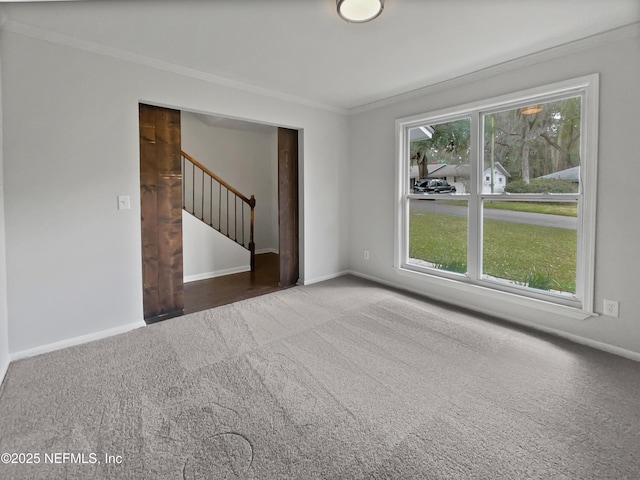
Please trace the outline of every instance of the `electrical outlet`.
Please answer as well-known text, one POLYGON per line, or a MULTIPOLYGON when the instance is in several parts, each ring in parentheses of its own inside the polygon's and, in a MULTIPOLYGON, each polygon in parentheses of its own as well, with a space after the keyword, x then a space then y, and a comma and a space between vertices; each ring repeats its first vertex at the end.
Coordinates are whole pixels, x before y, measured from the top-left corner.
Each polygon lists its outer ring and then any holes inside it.
POLYGON ((364 258, 365 260, 369 260, 370 258, 370 252, 368 250, 364 250, 364 258))
POLYGON ((603 311, 604 315, 610 316, 613 317, 618 317, 619 313, 619 302, 617 301, 612 300, 604 299, 603 304, 603 311))

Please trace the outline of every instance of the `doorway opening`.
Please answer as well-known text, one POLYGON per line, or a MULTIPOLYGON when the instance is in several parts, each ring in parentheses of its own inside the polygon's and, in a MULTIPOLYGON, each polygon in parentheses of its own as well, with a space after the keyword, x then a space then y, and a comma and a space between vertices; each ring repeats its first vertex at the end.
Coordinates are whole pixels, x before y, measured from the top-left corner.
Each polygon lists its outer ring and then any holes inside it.
POLYGON ((140 104, 140 114, 142 238, 145 321, 151 323, 182 314, 195 312, 275 291, 297 284, 299 275, 298 130, 294 130, 221 117, 178 111, 176 144, 175 110, 140 104), (205 194, 204 177, 200 189, 189 186, 189 173, 184 164, 184 155, 197 158, 204 168, 227 180, 248 196, 255 194, 256 242, 253 246, 256 255, 248 262, 231 245, 229 233, 217 228, 211 210, 217 211, 219 221, 224 202, 220 191, 220 205, 204 207, 204 198, 195 202, 203 205, 199 215, 192 215, 196 209, 185 208, 185 191, 193 203, 197 193, 205 194), (160 200, 166 197, 155 184, 150 185, 146 171, 159 171, 170 164, 172 179, 179 175, 180 181, 171 183, 170 198, 181 198, 180 213, 176 214, 176 206, 160 200), (162 125, 151 125, 149 118, 163 118, 173 111, 171 148, 167 147, 161 135, 150 135, 149 131, 163 132, 167 129, 162 125), (167 249, 165 233, 157 228, 164 222, 179 228, 180 232, 172 232, 172 245, 167 249), (163 294, 178 299, 170 312, 157 308, 163 294), (160 269, 172 280, 170 285, 159 276, 160 269), (175 162, 176 150, 182 158, 182 164, 175 162), (172 256, 169 265, 164 257, 172 256))

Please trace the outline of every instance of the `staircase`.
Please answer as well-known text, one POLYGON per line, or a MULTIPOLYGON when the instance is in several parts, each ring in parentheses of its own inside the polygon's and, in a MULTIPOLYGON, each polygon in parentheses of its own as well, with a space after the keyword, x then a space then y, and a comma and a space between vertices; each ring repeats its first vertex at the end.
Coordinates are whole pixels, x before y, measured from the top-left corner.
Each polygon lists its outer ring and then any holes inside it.
POLYGON ((251 272, 255 271, 254 214, 256 201, 253 194, 249 199, 185 152, 181 152, 183 187, 183 195, 182 204, 184 210, 243 247, 250 252, 250 262, 251 272))

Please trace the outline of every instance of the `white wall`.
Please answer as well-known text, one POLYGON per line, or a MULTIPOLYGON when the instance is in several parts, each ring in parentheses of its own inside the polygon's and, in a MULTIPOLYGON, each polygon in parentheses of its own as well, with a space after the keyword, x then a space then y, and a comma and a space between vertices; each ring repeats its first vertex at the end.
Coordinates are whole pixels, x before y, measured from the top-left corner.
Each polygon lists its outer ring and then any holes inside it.
POLYGON ((303 129, 301 204, 301 276, 304 283, 337 274, 347 268, 348 213, 343 207, 346 198, 347 160, 347 119, 338 113, 247 92, 174 73, 168 70, 141 65, 91 51, 93 47, 65 39, 79 49, 3 30, 0 49, 3 65, 5 198, 9 335, 9 346, 12 354, 76 337, 140 324, 143 318, 140 231, 139 180, 138 103, 143 102, 303 129), (116 211, 116 195, 131 194, 132 210, 116 211))
POLYGON ((3 134, 2 101, 2 62, 0 58, 0 384, 1 384, 8 366, 10 357, 9 354, 8 329, 7 305, 6 292, 7 294, 6 267, 5 222, 4 206, 3 149, 3 134))
MULTIPOLYGON (((182 149, 238 190, 248 197, 254 194, 256 199, 255 216, 255 242, 257 251, 278 251, 277 159, 277 127, 267 127, 264 132, 224 128, 208 125, 199 119, 197 115, 187 112, 181 112, 182 149)), ((227 263, 233 253, 224 247, 227 242, 217 242, 215 251, 211 252, 210 259, 216 264, 227 263)), ((194 272, 189 267, 190 275, 211 272, 212 263, 192 265, 200 272, 194 272)), ((186 249, 192 244, 208 245, 202 239, 184 240, 185 255, 192 256, 186 249)), ((186 233, 183 228, 183 234, 194 234, 200 230, 204 236, 209 233, 200 229, 189 229, 186 233)), ((185 260, 185 278, 188 269, 185 260)))
POLYGON ((352 116, 350 126, 350 158, 351 176, 359 180, 350 184, 351 269, 356 272, 436 298, 488 312, 507 319, 535 325, 571 336, 640 354, 640 271, 637 260, 637 247, 640 236, 640 217, 637 212, 637 195, 640 176, 640 159, 637 138, 640 103, 640 42, 637 24, 632 28, 565 48, 497 67, 464 79, 460 79, 387 102, 352 116), (595 310, 602 313, 602 298, 620 300, 620 318, 600 316, 579 320, 515 308, 513 304, 493 303, 481 294, 460 296, 441 284, 399 275, 392 267, 394 258, 395 166, 396 159, 394 122, 398 118, 445 108, 598 72, 600 76, 600 109, 595 291, 595 310), (362 251, 370 250, 370 261, 364 261, 362 251))
POLYGON ((250 255, 249 251, 207 225, 192 215, 183 210, 182 214, 183 250, 183 270, 185 282, 201 280, 234 273, 250 271, 250 255))

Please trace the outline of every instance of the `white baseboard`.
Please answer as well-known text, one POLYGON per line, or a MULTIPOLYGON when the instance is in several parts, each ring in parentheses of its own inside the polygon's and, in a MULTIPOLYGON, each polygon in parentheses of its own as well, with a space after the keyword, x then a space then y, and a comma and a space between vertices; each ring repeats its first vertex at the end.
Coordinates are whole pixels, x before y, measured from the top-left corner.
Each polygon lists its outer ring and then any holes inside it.
POLYGON ((6 358, 2 365, 0 365, 0 393, 2 392, 1 387, 7 372, 10 363, 10 359, 6 358))
POLYGON ((260 249, 255 251, 256 254, 261 254, 270 253, 279 254, 279 250, 276 248, 263 248, 265 249, 260 249))
MULTIPOLYGON (((521 325, 559 337, 569 340, 575 343, 640 362, 640 353, 613 345, 552 328, 515 318, 507 318, 501 317, 498 313, 480 309, 475 309, 470 306, 461 304, 460 307, 475 311, 521 325)), ((349 270, 344 273, 349 274, 383 285, 413 293, 424 297, 429 298, 425 293, 415 289, 409 289, 375 277, 355 271, 349 270)))
POLYGON ((238 273, 247 272, 251 270, 250 265, 242 265, 244 266, 234 267, 230 268, 211 272, 207 272, 199 274, 185 276, 183 281, 186 283, 218 277, 238 273))
POLYGON ((305 279, 304 281, 300 282, 300 284, 305 285, 309 285, 336 278, 352 273, 351 271, 340 271, 342 272, 338 272, 331 274, 327 275, 310 279, 305 279))
POLYGON ((545 327, 539 327, 533 324, 527 325, 531 327, 531 328, 538 329, 547 333, 561 337, 579 344, 603 351, 609 353, 639 362, 640 362, 640 353, 595 340, 565 332, 545 327))
POLYGON ((73 346, 78 345, 124 333, 142 327, 146 326, 145 322, 141 320, 126 325, 79 336, 56 342, 51 343, 21 351, 10 354, 10 361, 15 361, 21 359, 38 355, 73 346))

